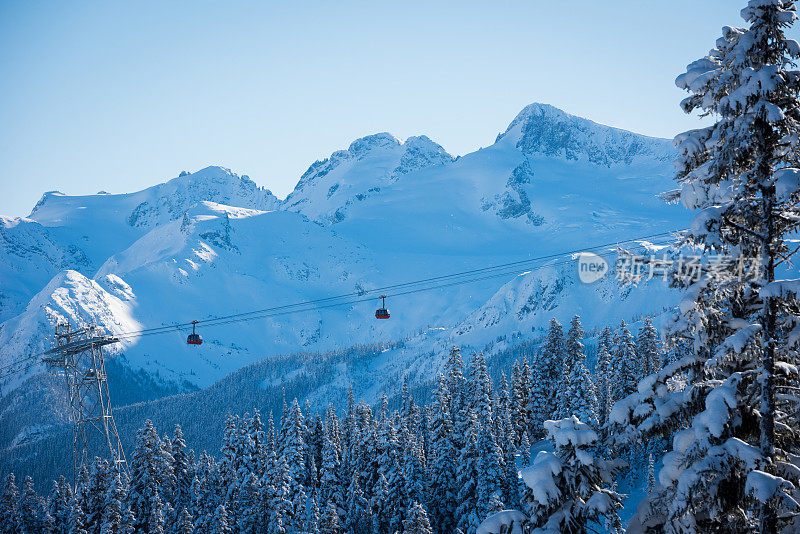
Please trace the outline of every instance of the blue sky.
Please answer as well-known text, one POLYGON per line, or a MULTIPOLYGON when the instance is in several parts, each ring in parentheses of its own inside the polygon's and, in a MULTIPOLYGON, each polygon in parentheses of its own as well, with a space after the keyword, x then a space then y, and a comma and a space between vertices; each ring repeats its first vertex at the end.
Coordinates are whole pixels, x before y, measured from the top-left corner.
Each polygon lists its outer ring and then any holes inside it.
POLYGON ((677 108, 683 95, 672 83, 688 62, 707 52, 725 24, 741 25, 738 13, 744 2, 713 0, 612 0, 456 2, 268 2, 209 1, 131 2, 51 2, 0 0, 0 189, 0 215, 25 216, 44 191, 57 189, 68 194, 133 191, 211 164, 224 165, 285 197, 308 165, 366 134, 387 130, 402 139, 424 133, 456 155, 489 145, 527 103, 544 102, 596 121, 655 136, 669 137, 698 123, 677 108))

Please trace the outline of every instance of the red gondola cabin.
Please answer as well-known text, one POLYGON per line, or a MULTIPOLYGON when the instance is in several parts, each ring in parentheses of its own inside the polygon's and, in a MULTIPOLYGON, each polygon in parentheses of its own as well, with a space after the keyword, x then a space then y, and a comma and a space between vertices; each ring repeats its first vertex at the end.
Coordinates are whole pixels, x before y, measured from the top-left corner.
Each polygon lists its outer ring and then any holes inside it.
POLYGON ((197 321, 193 321, 193 332, 187 336, 187 344, 192 345, 202 345, 203 341, 202 337, 198 334, 195 331, 197 321))
POLYGON ((385 299, 388 295, 383 295, 379 297, 382 299, 382 303, 381 308, 377 309, 375 313, 376 319, 390 319, 390 314, 388 310, 385 305, 385 299))

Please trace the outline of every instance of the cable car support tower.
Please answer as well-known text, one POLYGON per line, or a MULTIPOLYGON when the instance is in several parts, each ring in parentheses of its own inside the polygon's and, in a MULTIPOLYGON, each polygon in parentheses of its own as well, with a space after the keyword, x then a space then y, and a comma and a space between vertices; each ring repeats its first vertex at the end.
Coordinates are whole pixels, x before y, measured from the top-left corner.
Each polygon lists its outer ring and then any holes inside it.
POLYGON ((56 325, 54 346, 44 353, 43 361, 55 374, 64 374, 71 412, 70 417, 73 424, 73 468, 75 477, 81 465, 87 465, 95 456, 102 457, 109 455, 109 459, 116 468, 126 471, 126 460, 112 412, 102 347, 119 342, 118 338, 102 335, 95 326, 91 325, 73 330, 69 322, 56 325))

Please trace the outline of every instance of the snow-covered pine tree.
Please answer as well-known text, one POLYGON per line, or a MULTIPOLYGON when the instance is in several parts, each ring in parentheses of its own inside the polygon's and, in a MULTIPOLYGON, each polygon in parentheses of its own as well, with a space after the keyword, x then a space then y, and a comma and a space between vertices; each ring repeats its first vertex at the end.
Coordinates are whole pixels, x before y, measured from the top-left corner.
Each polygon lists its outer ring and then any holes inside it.
POLYGON ((755 531, 772 534, 782 529, 797 530, 798 492, 798 376, 797 371, 798 281, 778 279, 782 267, 792 262, 796 244, 789 241, 800 223, 800 171, 797 167, 800 73, 790 68, 800 55, 800 44, 785 37, 785 29, 797 19, 794 0, 751 0, 741 13, 747 28, 725 28, 713 51, 690 65, 675 83, 691 94, 681 104, 685 111, 714 116, 713 125, 678 135, 680 202, 697 213, 681 244, 713 255, 703 275, 693 277, 677 271, 672 281, 685 289, 679 315, 669 327, 667 339, 690 342, 692 352, 641 383, 638 392, 616 405, 611 416, 621 440, 634 441, 644 434, 678 430, 659 474, 659 488, 646 510, 648 525, 686 532, 755 531), (685 389, 675 392, 668 385, 676 377, 687 383, 685 389))
POLYGON ((369 502, 365 497, 360 485, 357 474, 353 473, 347 493, 346 511, 344 525, 343 525, 346 532, 354 534, 367 534, 371 531, 372 525, 371 511, 369 502))
POLYGON ((480 468, 480 459, 477 447, 475 431, 468 433, 466 445, 459 457, 458 464, 457 487, 458 485, 456 516, 458 528, 465 534, 475 534, 481 520, 481 510, 488 502, 481 504, 478 499, 479 483, 481 477, 480 468))
MULTIPOLYGON (((69 527, 69 517, 71 508, 72 496, 72 491, 63 474, 58 481, 54 481, 52 489, 48 498, 48 507, 50 516, 53 518, 54 525, 52 534, 67 534, 69 527)), ((0 502, 0 507, 2 507, 2 502, 0 502)), ((1 515, 3 510, 0 510, 1 515)))
POLYGON ((646 489, 647 495, 652 495, 656 487, 655 472, 653 455, 649 453, 648 457, 647 480, 647 487, 646 489))
POLYGON ((373 490, 370 503, 372 515, 373 527, 372 531, 376 534, 390 533, 390 523, 393 516, 393 512, 390 508, 388 482, 384 476, 380 473, 378 481, 373 490))
POLYGON ((453 347, 450 352, 447 363, 446 377, 448 389, 450 393, 450 410, 454 426, 453 439, 454 443, 459 450, 463 448, 469 427, 470 422, 468 418, 469 400, 468 394, 467 381, 464 375, 464 366, 459 347, 453 347))
POLYGON ((456 465, 455 461, 457 450, 453 440, 453 423, 450 410, 451 400, 448 383, 443 374, 439 374, 438 387, 433 403, 433 408, 429 422, 430 448, 431 460, 428 464, 428 477, 431 495, 429 506, 437 534, 452 532, 456 505, 457 488, 456 481, 456 465))
POLYGON ((151 499, 148 518, 147 516, 147 523, 145 532, 148 534, 164 534, 165 530, 164 507, 159 494, 155 493, 151 499))
POLYGON ((493 389, 491 380, 488 374, 485 358, 482 353, 474 353, 470 367, 470 376, 468 385, 469 407, 476 414, 482 432, 493 432, 493 389))
MULTIPOLYGON (((73 500, 69 522, 69 534, 87 534, 87 531, 85 527, 85 515, 80 505, 77 500, 73 500)), ((21 530, 14 530, 13 533, 18 534, 21 530)))
POLYGON ((411 432, 415 431, 415 415, 416 406, 410 392, 408 384, 408 377, 406 374, 403 379, 403 383, 401 393, 401 405, 400 416, 411 432))
POLYGON ((173 502, 175 509, 179 511, 189 506, 190 502, 190 492, 192 480, 189 458, 186 451, 186 445, 180 425, 176 424, 171 442, 172 471, 175 478, 175 485, 173 497, 173 502))
MULTIPOLYGON (((549 409, 544 420, 556 418, 561 399, 560 385, 564 370, 564 339, 563 326, 554 318, 550 321, 544 345, 539 353, 538 364, 542 366, 547 386, 548 403, 549 409)), ((540 433, 540 429, 529 428, 529 436, 536 436, 540 433)))
POLYGON ((100 534, 118 534, 122 531, 123 515, 124 510, 123 503, 125 496, 125 489, 119 472, 114 470, 111 474, 105 497, 102 514, 102 526, 100 530, 100 534))
POLYGON ((171 506, 174 499, 175 487, 177 482, 173 467, 174 467, 174 460, 172 454, 173 447, 170 437, 165 433, 160 443, 160 454, 159 463, 162 468, 160 475, 159 484, 166 511, 168 506, 171 506))
POLYGON ((529 388, 523 388, 520 382, 520 367, 518 358, 513 364, 511 376, 510 391, 510 416, 515 428, 515 435, 514 437, 515 445, 519 445, 521 438, 523 432, 527 430, 527 423, 526 410, 528 410, 528 400, 529 388))
POLYGON ((308 533, 313 534, 319 534, 320 512, 317 501, 314 496, 310 494, 307 498, 306 511, 307 511, 306 528, 308 533))
POLYGON ((209 534, 232 534, 232 529, 229 524, 228 513, 225 504, 223 503, 217 506, 212 519, 210 523, 209 534))
POLYGON ((293 531, 300 532, 309 532, 307 520, 309 516, 307 507, 308 503, 308 497, 301 485, 293 497, 293 521, 291 526, 293 531))
POLYGON ((584 346, 582 340, 584 334, 579 316, 575 315, 571 320, 570 327, 565 342, 564 352, 565 370, 562 382, 560 387, 564 394, 560 398, 560 411, 562 416, 568 417, 574 415, 591 426, 595 426, 599 423, 597 413, 598 409, 595 388, 591 375, 586 365, 586 358, 584 346))
POLYGON ((646 316, 643 320, 642 325, 638 333, 636 343, 636 352, 640 368, 641 379, 660 370, 662 363, 662 358, 659 339, 659 334, 650 317, 646 316))
POLYGON ((511 421, 511 416, 512 412, 511 405, 511 394, 505 372, 501 370, 500 379, 498 386, 495 390, 494 423, 494 428, 495 436, 501 436, 505 437, 507 423, 511 421))
POLYGON ((195 527, 193 523, 193 519, 191 515, 186 508, 183 508, 181 512, 179 513, 178 518, 174 526, 173 531, 174 534, 191 534, 195 531, 195 527))
POLYGON ((426 510, 419 502, 413 502, 409 509, 408 518, 403 521, 403 534, 432 534, 432 530, 426 510))
POLYGON ((613 335, 610 327, 605 327, 601 333, 598 340, 596 365, 594 382, 598 400, 598 412, 599 428, 603 429, 608 420, 608 416, 611 406, 611 385, 614 368, 612 362, 611 352, 613 349, 613 335))
MULTIPOLYGON (((535 357, 533 365, 529 367, 530 371, 530 382, 528 386, 527 414, 528 418, 528 423, 524 424, 523 432, 538 438, 544 436, 543 424, 545 420, 551 418, 553 411, 551 403, 552 388, 549 372, 542 360, 543 352, 539 352, 535 357)), ((520 443, 522 435, 519 434, 520 443)))
POLYGON ((489 504, 492 499, 492 495, 502 493, 505 483, 505 468, 501 449, 491 432, 482 431, 478 438, 478 460, 479 476, 476 491, 476 499, 479 517, 483 519, 489 511, 489 504))
POLYGON ((269 514, 268 522, 276 523, 279 516, 283 525, 292 522, 293 504, 291 500, 291 494, 292 480, 289 474, 289 467, 286 461, 286 458, 282 456, 277 462, 272 474, 272 478, 270 486, 273 490, 272 498, 268 505, 269 514))
POLYGON ((511 419, 511 409, 506 410, 502 410, 497 418, 500 419, 496 425, 497 431, 496 438, 502 451, 502 467, 503 467, 501 496, 506 503, 511 506, 515 506, 519 500, 519 484, 517 460, 519 453, 519 447, 516 442, 516 430, 511 419))
POLYGON ((320 524, 320 534, 340 534, 341 532, 338 513, 336 507, 332 502, 328 502, 320 524))
POLYGON ((124 511, 123 516, 122 522, 120 530, 120 534, 134 534, 135 532, 134 526, 135 519, 131 510, 129 508, 124 511))
POLYGON ((520 471, 526 487, 523 491, 523 505, 528 513, 535 532, 583 533, 588 531, 589 525, 605 523, 604 527, 615 527, 621 525, 617 513, 622 507, 622 496, 611 489, 615 464, 593 455, 598 437, 590 427, 573 416, 559 421, 550 420, 545 423, 548 438, 556 448, 554 453, 543 451, 539 453, 531 466, 520 471))
POLYGON ((311 477, 306 460, 308 456, 305 438, 307 431, 304 418, 299 403, 295 397, 292 402, 287 423, 287 432, 285 438, 285 453, 289 468, 289 474, 294 484, 305 486, 309 485, 311 477))
POLYGON ((491 496, 488 504, 486 508, 488 515, 492 515, 507 508, 496 491, 491 496))
POLYGON ((406 444, 404 448, 403 457, 403 468, 404 500, 406 503, 413 502, 422 502, 426 497, 426 489, 427 483, 425 473, 425 459, 422 447, 403 425, 402 431, 403 439, 406 444))
MULTIPOLYGON (((136 445, 131 458, 130 485, 128 491, 128 504, 135 518, 134 528, 138 531, 149 532, 150 525, 156 525, 160 521, 155 517, 156 513, 151 507, 156 500, 162 505, 160 482, 164 473, 167 469, 163 462, 164 458, 162 454, 161 442, 151 421, 147 420, 142 428, 138 431, 136 445)), ((163 509, 157 513, 163 514, 163 509)), ((163 517, 159 520, 163 523, 163 517)))
POLYGON ((108 462, 96 457, 88 472, 88 478, 81 477, 80 487, 81 505, 86 516, 85 525, 87 531, 94 534, 99 532, 102 526, 106 495, 111 476, 110 469, 108 462))
POLYGON ((28 476, 23 483, 22 492, 20 499, 19 509, 21 532, 25 534, 36 534, 46 531, 45 526, 52 526, 52 518, 50 518, 45 502, 35 491, 32 478, 28 476))
POLYGON ((320 497, 323 502, 332 502, 335 506, 343 508, 345 500, 341 479, 342 468, 340 457, 340 446, 337 433, 332 429, 330 424, 325 424, 324 433, 322 455, 322 463, 319 470, 320 476, 320 487, 319 491, 320 497))
POLYGON ((240 478, 241 482, 238 487, 234 503, 237 508, 237 532, 244 534, 256 534, 260 526, 259 505, 261 492, 260 483, 256 476, 256 465, 252 465, 253 469, 249 471, 240 470, 240 478))
POLYGON ((612 373, 613 379, 610 389, 610 404, 629 395, 635 391, 638 380, 638 365, 636 360, 635 341, 624 320, 622 320, 615 338, 614 348, 612 356, 612 373))

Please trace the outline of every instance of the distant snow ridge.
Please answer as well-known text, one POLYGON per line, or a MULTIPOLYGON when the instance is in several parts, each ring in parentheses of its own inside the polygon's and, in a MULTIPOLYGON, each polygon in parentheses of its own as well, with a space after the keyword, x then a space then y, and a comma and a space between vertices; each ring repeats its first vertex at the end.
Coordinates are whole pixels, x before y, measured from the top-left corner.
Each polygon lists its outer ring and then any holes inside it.
POLYGON ((642 135, 598 124, 592 121, 566 113, 558 108, 545 104, 533 103, 524 108, 511 123, 505 132, 498 136, 497 141, 513 133, 519 135, 517 147, 527 155, 539 154, 554 157, 561 157, 571 160, 586 160, 592 163, 608 167, 616 165, 629 165, 640 159, 672 161, 674 154, 669 140, 647 137, 642 135))
POLYGON ((67 196, 57 191, 46 193, 33 209, 29 217, 46 226, 60 226, 71 221, 64 218, 66 213, 74 217, 77 206, 92 207, 106 197, 119 199, 121 206, 130 206, 130 210, 126 215, 125 221, 129 226, 137 228, 149 228, 161 223, 179 219, 188 208, 202 201, 211 201, 222 204, 238 206, 266 211, 277 209, 281 203, 269 189, 257 185, 246 175, 240 176, 229 169, 217 166, 210 166, 193 173, 182 172, 178 177, 136 193, 116 195, 67 196))

